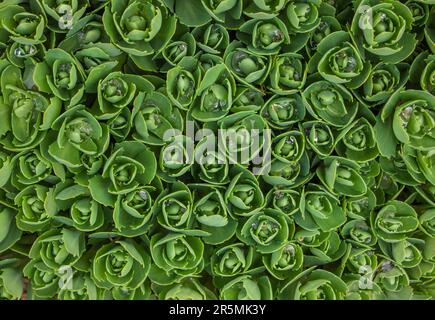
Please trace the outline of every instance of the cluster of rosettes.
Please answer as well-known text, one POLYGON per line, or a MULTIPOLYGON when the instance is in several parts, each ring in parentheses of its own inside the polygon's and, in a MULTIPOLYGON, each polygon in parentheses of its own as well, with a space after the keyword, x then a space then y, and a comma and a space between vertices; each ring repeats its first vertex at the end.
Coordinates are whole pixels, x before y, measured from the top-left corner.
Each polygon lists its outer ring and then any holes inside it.
POLYGON ((209 299, 433 299, 435 295, 435 0, 183 0, 2 0, 0 10, 0 299, 209 299), (254 175, 251 164, 236 164, 229 161, 230 153, 239 153, 253 141, 252 130, 259 132, 259 146, 265 145, 263 131, 272 129, 270 170, 254 175), (237 138, 229 151, 204 154, 206 140, 195 141, 187 134, 186 121, 193 121, 196 129, 233 130, 237 138), (187 146, 193 144, 195 158, 208 158, 205 162, 175 161, 178 153, 188 154, 187 146), (169 148, 175 143, 182 148, 173 154, 169 148), (181 133, 168 139, 165 134, 172 131, 181 133))

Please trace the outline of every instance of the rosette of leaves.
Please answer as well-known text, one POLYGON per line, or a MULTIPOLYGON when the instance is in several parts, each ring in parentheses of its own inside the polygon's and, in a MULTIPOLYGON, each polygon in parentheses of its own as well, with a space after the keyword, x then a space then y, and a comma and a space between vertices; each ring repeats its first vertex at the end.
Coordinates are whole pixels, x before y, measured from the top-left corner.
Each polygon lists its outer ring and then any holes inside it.
POLYGON ((366 220, 370 218, 370 214, 376 205, 376 198, 373 192, 369 188, 366 194, 362 196, 358 197, 346 198, 343 201, 343 208, 347 216, 351 219, 362 220, 366 220))
POLYGON ((283 46, 290 43, 290 38, 285 24, 277 17, 273 17, 267 20, 263 19, 253 19, 247 20, 244 24, 240 26, 237 37, 242 43, 246 45, 248 50, 254 54, 263 55, 270 55, 277 54, 283 46))
POLYGON ((385 157, 379 157, 379 163, 383 172, 387 174, 396 182, 407 185, 417 185, 425 182, 425 178, 417 160, 417 150, 414 149, 408 146, 403 146, 403 153, 399 152, 393 157, 389 159, 385 157))
POLYGON ((163 286, 154 286, 154 290, 160 300, 217 300, 216 295, 208 288, 202 284, 195 278, 185 278, 179 283, 173 285, 163 286))
POLYGON ((319 246, 313 247, 308 247, 308 249, 304 256, 304 266, 306 267, 324 265, 334 262, 342 258, 346 253, 350 245, 341 239, 338 233, 332 230, 326 240, 322 242, 319 246))
POLYGON ((412 268, 416 266, 421 263, 423 257, 422 256, 421 248, 424 246, 424 240, 412 238, 393 243, 385 242, 381 240, 379 243, 379 246, 384 254, 398 265, 404 268, 412 268))
POLYGON ((340 23, 337 18, 332 15, 325 15, 320 17, 320 22, 315 29, 312 30, 309 34, 309 38, 307 43, 306 48, 307 53, 311 56, 314 54, 316 49, 319 44, 325 37, 334 32, 342 30, 340 23))
MULTIPOLYGON (((195 59, 184 59, 181 63, 168 71, 167 76, 167 83, 166 88, 167 94, 171 101, 179 108, 183 110, 188 110, 194 100, 197 87, 200 81, 201 75, 200 69, 198 67, 198 61, 195 59)), ((219 78, 218 73, 215 79, 219 78)))
POLYGON ((285 53, 278 55, 274 58, 269 76, 270 86, 270 90, 278 94, 288 94, 296 92, 302 89, 305 83, 308 70, 303 56, 296 53, 285 53))
POLYGON ((303 1, 298 0, 289 2, 285 10, 285 15, 287 19, 288 29, 294 33, 307 33, 315 29, 319 25, 320 21, 319 8, 322 2, 318 0, 313 0, 303 1))
POLYGON ((214 250, 210 258, 210 271, 213 276, 223 278, 229 278, 261 270, 258 265, 259 255, 254 249, 253 247, 239 242, 225 245, 214 250))
POLYGON ((275 129, 288 129, 294 124, 304 119, 305 115, 305 109, 303 101, 300 94, 296 93, 292 93, 285 96, 273 96, 265 103, 260 112, 261 116, 265 119, 270 126, 275 129))
POLYGON ((304 104, 308 111, 315 119, 324 121, 329 125, 336 127, 343 127, 350 124, 355 118, 358 108, 358 103, 353 97, 351 93, 339 84, 334 84, 335 81, 330 82, 322 80, 313 83, 307 87, 305 89, 302 93, 304 104))
POLYGON ((283 300, 344 300, 347 290, 346 283, 336 275, 328 271, 319 269, 315 270, 309 268, 283 285, 278 295, 278 299, 283 300))
POLYGON ((157 218, 158 223, 164 228, 171 231, 196 236, 205 235, 198 230, 193 230, 194 218, 192 214, 193 206, 193 200, 191 191, 182 181, 176 181, 169 185, 156 199, 153 208, 154 214, 157 218))
POLYGON ((417 42, 415 35, 411 32, 414 19, 411 11, 405 4, 395 0, 382 1, 376 0, 362 0, 356 9, 353 18, 351 28, 351 32, 359 48, 363 49, 373 56, 387 63, 394 64, 402 61, 408 57, 415 49, 417 42))
POLYGON ((229 171, 229 165, 225 155, 220 152, 215 150, 214 140, 206 136, 201 139, 195 147, 194 153, 195 159, 195 163, 192 167, 192 174, 204 182, 213 185, 223 185, 228 183, 229 179, 228 175, 229 171))
POLYGON ((124 288, 128 290, 133 290, 139 288, 147 278, 151 265, 151 258, 143 246, 132 240, 120 240, 106 244, 100 247, 96 253, 92 261, 92 271, 91 275, 97 286, 104 289, 110 290, 116 288, 124 288))
POLYGON ((61 287, 58 293, 58 299, 63 300, 105 300, 109 299, 108 292, 103 289, 98 288, 95 283, 88 274, 79 272, 75 272, 71 280, 62 287, 61 287))
POLYGON ((350 251, 349 255, 346 261, 346 269, 350 271, 353 274, 364 274, 369 276, 373 276, 373 274, 376 270, 378 266, 378 257, 375 253, 372 248, 368 247, 353 247, 350 251))
POLYGON ((183 126, 183 119, 178 109, 173 107, 170 100, 163 94, 159 92, 152 92, 148 93, 140 92, 134 102, 131 118, 132 135, 134 139, 150 145, 164 145, 166 140, 165 133, 170 132, 173 130, 182 130, 183 126))
MULTIPOLYGON (((227 28, 234 29, 241 25, 244 20, 242 13, 243 12, 244 4, 243 0, 222 0, 216 1, 198 0, 192 1, 192 5, 195 5, 195 3, 200 1, 208 15, 215 20, 223 24, 227 28)), ((182 20, 183 16, 180 17, 182 20)))
POLYGON ((204 245, 200 238, 194 236, 190 236, 180 233, 170 233, 166 234, 160 233, 156 233, 151 237, 150 246, 151 253, 154 263, 151 267, 149 277, 154 283, 162 285, 168 285, 187 277, 196 275, 202 271, 204 267, 203 253, 204 251, 204 245))
POLYGON ((90 191, 94 199, 104 205, 114 206, 114 195, 124 195, 132 192, 140 187, 146 186, 154 179, 157 166, 155 156, 146 146, 139 142, 135 141, 125 141, 115 145, 112 153, 105 163, 101 176, 95 176, 90 179, 89 184, 90 191))
POLYGON ((264 119, 254 111, 242 111, 227 116, 218 121, 218 124, 220 131, 218 131, 220 141, 224 144, 223 147, 229 161, 233 163, 239 163, 244 165, 253 160, 257 161, 257 158, 261 152, 267 150, 270 139, 270 132, 266 129, 269 129, 264 119))
POLYGON ((391 260, 384 259, 379 262, 378 268, 375 270, 377 271, 374 278, 374 282, 380 286, 387 294, 391 292, 396 293, 401 291, 409 285, 409 277, 406 272, 403 268, 397 265, 391 260))
POLYGON ((405 240, 418 228, 419 222, 417 214, 414 208, 407 204, 407 203, 396 200, 390 200, 377 212, 373 211, 371 217, 371 223, 373 230, 378 238, 384 241, 394 243, 405 240))
POLYGON ((353 45, 350 34, 344 31, 337 31, 328 35, 321 41, 317 47, 316 53, 310 59, 308 67, 310 73, 318 71, 321 76, 328 81, 338 84, 344 84, 346 87, 354 89, 360 87, 367 79, 371 70, 371 64, 363 59, 359 50, 353 45))
POLYGON ((135 97, 137 92, 148 92, 154 89, 152 84, 147 80, 141 76, 132 74, 126 74, 119 72, 112 72, 103 79, 98 82, 97 92, 98 96, 97 102, 93 107, 92 112, 98 120, 107 120, 115 117, 132 102, 135 97))
POLYGON ((46 21, 44 17, 41 13, 41 9, 38 2, 34 3, 30 3, 30 8, 28 9, 18 5, 12 4, 7 5, 0 9, 0 16, 1 24, 5 31, 9 34, 9 38, 14 42, 25 45, 34 45, 47 41, 44 32, 46 21))
MULTIPOLYGON (((196 41, 194 37, 191 33, 185 33, 183 36, 175 38, 175 35, 173 38, 161 52, 162 64, 160 68, 160 72, 167 72, 171 68, 181 63, 182 59, 186 57, 193 57, 196 52, 196 41)), ((147 56, 148 59, 152 56, 147 56)))
POLYGON ((0 142, 6 150, 17 152, 31 149, 36 147, 44 138, 52 122, 59 116, 61 109, 61 102, 56 98, 47 99, 44 95, 37 92, 28 90, 24 84, 20 68, 10 65, 6 65, 1 74, 1 81, 0 85, 1 89, 0 106, 0 142))
POLYGON ((77 184, 72 180, 68 180, 55 185, 48 193, 46 202, 47 212, 49 216, 53 217, 53 220, 58 221, 66 225, 71 226, 80 231, 85 232, 93 231, 98 229, 104 224, 105 218, 105 212, 102 205, 92 198, 91 193, 88 187, 77 184), (67 212, 70 214, 64 215, 60 214, 63 212, 67 212))
POLYGON ((385 102, 396 90, 404 86, 409 78, 409 65, 405 63, 391 64, 381 62, 374 66, 365 82, 363 84, 359 89, 353 91, 356 97, 369 108, 385 102))
POLYGON ((36 260, 32 259, 26 265, 23 270, 23 275, 29 279, 29 284, 26 291, 27 293, 27 299, 31 300, 48 299, 53 298, 58 292, 60 288, 59 284, 61 283, 61 275, 57 269, 53 269, 46 265, 40 260, 36 260))
POLYGON ((303 251, 301 246, 293 242, 284 242, 279 249, 273 252, 268 255, 263 255, 262 260, 268 272, 275 278, 279 280, 284 280, 290 277, 297 275, 302 269, 304 260, 304 256, 303 251))
POLYGON ((239 216, 251 216, 263 208, 265 204, 265 199, 257 179, 255 177, 250 171, 238 165, 234 165, 230 170, 230 174, 231 180, 224 195, 224 199, 230 214, 233 218, 237 218, 239 216))
MULTIPOLYGON (((406 5, 410 10, 413 16, 413 31, 419 31, 420 28, 425 26, 429 18, 429 4, 424 1, 416 0, 410 0, 405 3, 406 5)), ((420 33, 419 36, 420 38, 420 33)))
POLYGON ((104 8, 103 23, 106 31, 113 43, 130 55, 135 56, 139 62, 143 56, 155 55, 164 49, 174 34, 176 27, 176 20, 175 16, 169 14, 167 8, 162 5, 160 1, 136 0, 128 0, 130 1, 114 2, 104 8))
POLYGON ((319 229, 315 230, 313 230, 300 229, 295 232, 295 234, 293 238, 300 244, 304 247, 310 248, 319 246, 324 242, 327 240, 330 235, 330 232, 323 232, 319 229))
POLYGON ((427 235, 431 237, 434 237, 435 233, 435 209, 429 206, 424 208, 419 212, 419 228, 427 235))
POLYGON ((373 127, 367 119, 361 118, 352 123, 341 131, 337 137, 336 150, 339 155, 358 162, 363 162, 375 159, 379 153, 373 127))
POLYGON ((280 188, 283 187, 296 188, 305 183, 309 181, 314 175, 314 173, 310 173, 310 161, 308 156, 306 152, 303 152, 300 157, 296 162, 292 162, 287 160, 281 159, 281 157, 274 156, 269 164, 262 168, 267 171, 262 172, 262 178, 266 183, 280 188))
POLYGON ((162 147, 160 151, 159 162, 159 170, 158 174, 163 180, 168 181, 181 176, 189 171, 193 163, 193 154, 194 148, 192 139, 188 136, 180 135, 176 135, 168 139, 167 144, 162 147))
POLYGON ((281 161, 293 163, 298 161, 302 156, 305 150, 305 137, 301 132, 297 131, 289 131, 275 137, 272 141, 272 155, 281 161))
POLYGON ((33 80, 39 91, 49 94, 53 94, 63 101, 68 101, 68 106, 73 106, 79 103, 83 96, 84 90, 85 73, 81 64, 78 62, 76 57, 59 48, 48 49, 44 56, 44 61, 37 63, 33 72, 33 80))
POLYGON ((38 184, 28 186, 19 192, 14 199, 15 204, 18 208, 18 213, 16 217, 16 221, 17 227, 21 230, 29 232, 38 232, 47 230, 50 227, 51 219, 47 212, 47 194, 49 190, 46 186, 38 184))
POLYGON ((280 211, 286 215, 290 217, 298 211, 301 206, 302 201, 303 197, 303 190, 296 190, 288 188, 275 188, 270 190, 266 197, 266 201, 269 207, 280 211))
POLYGON ((272 253, 282 246, 282 242, 292 237, 295 227, 293 221, 287 219, 285 215, 279 211, 272 209, 266 208, 249 217, 238 232, 237 235, 239 239, 248 245, 254 246, 255 250, 263 254, 272 253))
POLYGON ((249 275, 242 275, 230 281, 226 284, 220 289, 220 299, 225 300, 273 300, 273 289, 268 276, 260 276, 256 277, 249 275))
POLYGON ((228 31, 222 24, 216 23, 211 23, 211 24, 198 27, 194 28, 191 33, 195 37, 198 47, 204 52, 216 55, 221 55, 225 51, 227 46, 229 45, 230 39, 228 31))
POLYGON ((416 87, 420 86, 424 90, 425 90, 435 96, 435 56, 430 54, 428 51, 424 51, 416 57, 414 61, 411 66, 410 75, 410 80, 416 87))
POLYGON ((308 150, 313 150, 317 154, 324 157, 330 155, 334 151, 335 141, 335 136, 333 132, 327 123, 320 121, 307 121, 299 124, 300 131, 305 134, 306 148, 308 150))
POLYGON ((83 164, 82 157, 85 155, 93 157, 97 157, 103 154, 109 146, 109 131, 107 125, 98 122, 92 114, 85 110, 85 105, 78 105, 61 114, 52 124, 50 134, 43 142, 41 152, 46 153, 48 159, 53 158, 57 162, 71 168, 80 168, 83 164))
POLYGON ((224 198, 224 189, 217 186, 210 186, 207 184, 196 183, 188 185, 192 189, 193 199, 193 205, 192 214, 202 230, 208 234, 203 240, 207 244, 214 245, 223 243, 231 238, 235 234, 238 223, 236 219, 232 218, 229 213, 224 198))
POLYGON ((224 64, 217 64, 206 71, 196 91, 196 97, 192 106, 191 107, 191 114, 194 119, 203 122, 217 121, 225 117, 228 113, 232 105, 233 98, 236 90, 236 85, 234 79, 224 64))
POLYGON ((11 176, 11 184, 19 190, 25 188, 26 186, 36 184, 42 181, 52 183, 57 181, 58 179, 53 172, 52 165, 48 159, 44 158, 37 148, 32 150, 24 151, 17 154, 12 161, 13 169, 11 176))
POLYGON ((17 227, 15 218, 17 214, 15 209, 12 208, 8 205, 0 201, 0 253, 4 252, 10 248, 21 238, 22 234, 21 230, 17 227))
POLYGON ((346 216, 337 198, 333 196, 319 187, 312 186, 310 189, 305 190, 304 197, 301 203, 300 208, 293 216, 296 224, 309 231, 321 230, 323 232, 328 232, 338 228, 346 222, 346 216))
POLYGON ((363 247, 372 247, 376 244, 377 240, 376 236, 371 229, 369 224, 364 220, 349 220, 341 229, 341 233, 342 237, 354 245, 354 247, 362 246, 363 247))
POLYGON ((6 48, 6 56, 9 61, 14 65, 20 68, 26 68, 26 64, 29 65, 29 62, 44 60, 45 48, 42 43, 33 45, 21 44, 17 42, 14 42, 9 44, 8 48, 6 48))
POLYGON ((16 257, 12 255, 8 255, 4 257, 0 263, 0 300, 17 300, 21 298, 24 290, 24 285, 21 262, 20 258, 16 257))
POLYGON ((424 151, 416 150, 409 146, 405 145, 403 147, 402 156, 408 170, 409 174, 413 178, 408 180, 409 183, 413 180, 423 184, 425 179, 430 183, 435 185, 435 168, 433 165, 433 160, 435 156, 433 150, 424 151))
POLYGON ((154 212, 153 211, 154 199, 159 196, 163 188, 159 179, 157 178, 151 181, 149 186, 140 186, 136 189, 126 194, 122 194, 118 195, 117 200, 114 207, 113 216, 114 225, 121 235, 128 237, 134 237, 144 234, 151 226, 150 222, 153 217, 154 212))
POLYGON ((232 106, 230 110, 235 113, 240 111, 255 110, 259 110, 264 104, 264 95, 260 92, 249 87, 243 86, 237 86, 234 100, 232 106))
POLYGON ((386 103, 377 119, 375 130, 377 140, 380 152, 383 156, 389 158, 395 154, 397 143, 407 144, 413 148, 420 150, 431 150, 435 139, 435 117, 434 115, 435 97, 428 92, 417 90, 397 90, 389 99, 386 103))
POLYGON ((331 156, 324 159, 318 167, 316 171, 316 175, 327 189, 330 192, 336 195, 343 195, 351 197, 358 197, 367 193, 367 186, 364 180, 360 174, 360 167, 357 162, 344 158, 331 156))
POLYGON ((277 16, 284 8, 288 0, 275 0, 271 1, 265 0, 254 0, 250 3, 246 3, 244 8, 243 13, 249 17, 254 18, 263 18, 268 19, 277 16))
POLYGON ((227 48, 224 55, 225 64, 237 80, 243 84, 255 88, 255 85, 261 85, 268 77, 271 67, 271 59, 269 56, 265 56, 253 53, 240 42, 238 41, 233 41, 227 48))
POLYGON ((81 0, 75 1, 69 0, 65 1, 47 0, 40 0, 41 4, 44 11, 48 26, 49 29, 57 33, 67 32, 76 23, 77 23, 84 14, 89 6, 89 0, 81 0))
POLYGON ((31 248, 29 254, 30 259, 40 260, 51 269, 59 271, 62 266, 73 266, 82 256, 86 249, 85 234, 79 231, 67 228, 60 229, 52 229, 43 233, 36 239, 31 248))

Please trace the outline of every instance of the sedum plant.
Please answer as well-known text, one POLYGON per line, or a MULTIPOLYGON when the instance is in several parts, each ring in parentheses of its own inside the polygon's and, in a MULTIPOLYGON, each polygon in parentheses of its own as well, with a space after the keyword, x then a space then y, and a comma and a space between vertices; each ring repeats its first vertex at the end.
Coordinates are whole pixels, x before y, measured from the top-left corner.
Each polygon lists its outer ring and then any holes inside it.
POLYGON ((0 300, 433 300, 435 296, 435 1, 431 0, 79 0, 5 0, 0 2, 0 300))

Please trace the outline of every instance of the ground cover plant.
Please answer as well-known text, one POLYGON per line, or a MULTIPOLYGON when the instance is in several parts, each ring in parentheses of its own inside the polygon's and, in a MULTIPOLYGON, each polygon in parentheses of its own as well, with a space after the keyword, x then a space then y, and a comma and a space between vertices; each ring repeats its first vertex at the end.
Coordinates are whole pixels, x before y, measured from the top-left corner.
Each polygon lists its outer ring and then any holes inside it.
POLYGON ((0 9, 0 299, 134 299, 275 299, 290 300, 309 299, 434 299, 435 288, 435 0, 1 0, 0 9))

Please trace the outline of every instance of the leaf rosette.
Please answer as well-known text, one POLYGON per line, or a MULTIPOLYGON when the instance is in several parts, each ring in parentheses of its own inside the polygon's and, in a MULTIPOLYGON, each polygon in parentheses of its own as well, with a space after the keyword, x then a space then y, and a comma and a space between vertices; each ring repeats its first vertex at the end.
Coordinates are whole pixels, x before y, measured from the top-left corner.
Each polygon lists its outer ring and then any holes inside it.
POLYGON ((336 127, 343 127, 350 124, 355 118, 358 108, 358 103, 353 97, 351 93, 339 84, 335 84, 332 82, 322 80, 313 83, 306 88, 302 93, 304 104, 308 111, 315 119, 324 121, 329 125, 336 127))
POLYGON ((62 229, 52 229, 43 233, 36 239, 31 248, 29 253, 29 257, 35 260, 39 259, 50 268, 58 271, 63 266, 73 266, 81 257, 86 249, 85 234, 79 231, 71 229, 64 228, 62 229))
POLYGON ((302 55, 295 53, 283 53, 274 58, 269 76, 270 86, 270 90, 278 94, 284 95, 296 92, 302 89, 305 84, 306 77, 308 72, 307 65, 302 55))
POLYGON ((151 259, 145 248, 132 240, 121 240, 101 246, 96 253, 92 262, 92 278, 99 288, 111 289, 120 287, 133 290, 139 287, 146 279, 150 270, 151 263, 151 259))
POLYGON ((321 76, 328 81, 338 84, 342 84, 349 88, 355 89, 360 87, 367 79, 371 70, 371 64, 367 61, 365 61, 357 47, 354 46, 350 34, 344 31, 337 31, 328 35, 318 44, 316 53, 310 59, 308 67, 310 72, 318 71, 321 76))
POLYGON ((242 275, 228 282, 220 291, 220 299, 225 300, 273 300, 273 289, 269 279, 267 276, 262 276, 256 277, 249 275, 242 275))
POLYGON ((84 92, 85 71, 76 57, 59 48, 54 48, 47 51, 44 57, 44 61, 40 62, 35 66, 33 74, 33 80, 39 90, 45 93, 54 95, 63 101, 69 101, 69 105, 72 106, 76 105, 82 99, 84 92))
POLYGON ((289 35, 285 24, 277 16, 266 20, 260 19, 251 19, 247 21, 242 25, 241 25, 237 34, 237 38, 246 45, 249 51, 255 54, 262 55, 271 55, 276 54, 280 51, 282 46, 290 43, 289 35))
POLYGON ((271 253, 277 250, 281 247, 283 241, 286 241, 294 232, 294 225, 293 221, 289 221, 285 215, 277 210, 267 208, 256 213, 247 219, 240 230, 237 234, 241 241, 251 246, 254 246, 257 251, 263 254, 271 253))
POLYGON ((61 102, 56 98, 48 99, 40 93, 28 90, 24 85, 20 69, 14 66, 9 65, 2 72, 0 107, 0 142, 6 150, 17 152, 31 149, 37 147, 45 137, 46 132, 50 127, 51 123, 59 116, 61 109, 61 102))
POLYGON ((410 234, 418 228, 419 223, 417 215, 413 207, 404 202, 396 200, 391 200, 384 205, 376 214, 373 210, 371 217, 371 222, 373 230, 378 238, 384 241, 393 243, 405 240, 409 237, 410 234))
POLYGON ((252 173, 243 167, 235 166, 230 169, 230 174, 231 180, 224 195, 224 199, 230 214, 233 218, 237 218, 239 216, 252 216, 262 208, 265 204, 265 198, 259 185, 258 181, 252 173))
POLYGON ((262 259, 265 266, 269 273, 275 278, 279 280, 284 280, 288 278, 296 275, 301 272, 304 260, 304 256, 303 251, 301 246, 295 243, 291 242, 284 242, 281 246, 281 248, 275 251, 268 255, 263 255, 262 259))
POLYGON ((305 115, 305 109, 303 101, 300 94, 296 93, 294 93, 284 96, 274 96, 267 101, 264 105, 261 110, 261 115, 273 129, 288 129, 294 124, 304 119, 305 115))
POLYGON ((198 274, 203 270, 204 264, 203 255, 204 249, 204 245, 200 238, 179 233, 171 233, 167 234, 157 233, 151 238, 150 247, 152 257, 155 264, 152 265, 149 277, 155 283, 164 285, 171 284, 178 280, 198 274))
POLYGON ((171 39, 175 31, 176 25, 176 21, 175 16, 168 14, 168 10, 159 1, 137 0, 124 1, 111 3, 105 7, 103 18, 105 29, 112 42, 116 44, 120 49, 133 56, 143 57, 149 55, 162 51, 171 39))
POLYGON ((407 58, 415 49, 417 42, 414 35, 411 31, 414 19, 411 11, 405 4, 395 0, 382 1, 376 0, 362 0, 356 10, 352 21, 351 32, 358 46, 377 58, 385 62, 393 64, 400 62, 407 58))
POLYGON ((159 92, 152 92, 148 93, 140 92, 134 102, 131 118, 132 135, 134 139, 150 145, 165 145, 165 133, 174 130, 182 130, 183 126, 183 119, 178 109, 173 107, 170 100, 163 94, 159 92))
POLYGON ((110 140, 108 128, 106 124, 98 122, 92 114, 85 110, 85 105, 78 105, 65 112, 52 123, 50 135, 45 139, 41 148, 48 150, 49 157, 52 157, 57 162, 71 168, 80 168, 83 164, 83 156, 99 157, 108 149, 110 140))
POLYGON ((345 282, 336 275, 328 271, 319 269, 313 270, 310 268, 284 284, 279 293, 278 298, 282 300, 343 300, 345 297, 347 289, 345 282))

